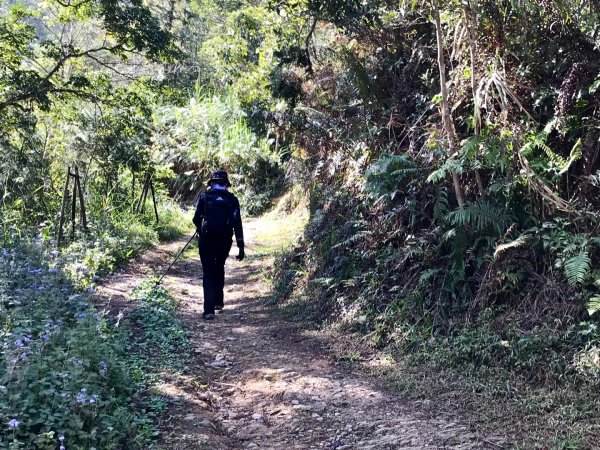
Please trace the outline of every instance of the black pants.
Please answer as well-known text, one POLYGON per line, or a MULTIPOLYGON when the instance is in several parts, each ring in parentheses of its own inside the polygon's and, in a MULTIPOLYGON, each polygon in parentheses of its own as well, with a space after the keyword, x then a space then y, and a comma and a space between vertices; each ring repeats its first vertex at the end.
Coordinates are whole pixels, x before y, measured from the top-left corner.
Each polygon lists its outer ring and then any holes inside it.
POLYGON ((224 266, 232 245, 232 237, 201 237, 199 243, 199 249, 203 272, 204 310, 204 314, 215 314, 215 306, 223 306, 224 298, 224 266))

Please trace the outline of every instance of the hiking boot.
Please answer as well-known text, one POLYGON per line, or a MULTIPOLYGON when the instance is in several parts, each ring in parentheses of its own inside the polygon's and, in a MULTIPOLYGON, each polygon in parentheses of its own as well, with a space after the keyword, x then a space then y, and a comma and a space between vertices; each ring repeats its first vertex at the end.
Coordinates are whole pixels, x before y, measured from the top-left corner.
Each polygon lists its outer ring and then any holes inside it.
POLYGON ((207 320, 213 320, 215 318, 215 314, 211 313, 204 313, 203 316, 204 319, 207 320))
POLYGON ((224 307, 224 305, 215 305, 214 309, 217 311, 222 311, 224 307))

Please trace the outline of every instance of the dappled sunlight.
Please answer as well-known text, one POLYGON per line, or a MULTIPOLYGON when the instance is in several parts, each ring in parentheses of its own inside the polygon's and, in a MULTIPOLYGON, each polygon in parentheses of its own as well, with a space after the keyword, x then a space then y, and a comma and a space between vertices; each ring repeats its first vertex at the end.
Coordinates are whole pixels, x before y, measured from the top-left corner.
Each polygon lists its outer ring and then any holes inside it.
MULTIPOLYGON (((155 360, 154 365, 160 380, 152 386, 150 393, 159 405, 165 404, 169 412, 163 428, 167 436, 187 436, 194 442, 203 442, 217 449, 259 448, 277 450, 291 446, 298 449, 347 447, 377 450, 387 447, 433 449, 451 435, 462 435, 463 449, 477 448, 477 440, 458 424, 444 419, 425 420, 384 389, 353 371, 352 358, 335 360, 326 336, 299 328, 297 324, 285 322, 272 315, 268 307, 269 290, 261 275, 271 261, 266 253, 241 263, 232 258, 237 254, 234 246, 226 265, 225 308, 211 321, 202 320, 202 271, 197 249, 190 249, 173 267, 162 283, 178 306, 177 318, 184 325, 190 345, 184 365, 175 370, 166 355, 155 360)), ((266 218, 263 226, 262 219, 251 221, 247 231, 250 248, 269 249, 256 236, 274 231, 281 219, 266 218)), ((115 278, 115 284, 104 291, 105 295, 121 294, 140 282, 132 271, 115 278)), ((370 370, 382 370, 392 362, 383 358, 364 362, 370 370)))

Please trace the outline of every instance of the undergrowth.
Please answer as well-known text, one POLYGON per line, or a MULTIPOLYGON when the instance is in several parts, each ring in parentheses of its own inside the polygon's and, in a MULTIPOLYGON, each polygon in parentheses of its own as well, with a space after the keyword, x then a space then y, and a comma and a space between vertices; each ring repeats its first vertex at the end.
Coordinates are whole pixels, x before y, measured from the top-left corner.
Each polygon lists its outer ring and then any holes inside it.
MULTIPOLYGON (((293 249, 279 256, 272 268, 273 302, 292 319, 350 334, 376 352, 386 352, 398 362, 422 368, 413 378, 415 392, 431 391, 432 385, 418 381, 423 371, 432 374, 448 371, 472 396, 483 396, 490 401, 505 400, 519 414, 529 414, 535 424, 521 437, 523 442, 549 444, 551 433, 566 439, 577 429, 582 443, 579 448, 588 448, 599 435, 592 425, 600 414, 580 393, 595 397, 600 384, 600 337, 593 299, 598 295, 598 240, 594 237, 598 224, 597 217, 585 216, 586 230, 564 217, 536 219, 504 193, 490 194, 487 199, 452 209, 445 193, 424 179, 422 170, 401 171, 401 167, 416 169, 416 163, 402 159, 399 164, 368 173, 365 188, 359 196, 344 195, 343 181, 312 191, 311 216, 302 241, 293 249), (542 420, 547 411, 532 405, 552 401, 552 427, 542 420)), ((519 199, 519 192, 509 194, 519 199)))
POLYGON ((2 250, 0 256, 0 292, 2 357, 0 364, 0 447, 14 449, 55 449, 62 445, 68 448, 97 449, 119 448, 124 445, 128 448, 145 448, 149 422, 130 408, 130 399, 134 389, 127 364, 125 336, 92 307, 89 297, 81 292, 59 271, 46 262, 41 249, 32 244, 23 244, 16 247, 2 250))
MULTIPOLYGON (((185 231, 187 222, 179 208, 168 204, 161 209, 161 221, 157 224, 149 217, 114 212, 96 221, 88 234, 81 235, 64 249, 56 249, 52 233, 43 225, 34 234, 32 229, 21 229, 13 244, 0 248, 0 310, 2 355, 0 363, 0 448, 22 449, 56 449, 60 447, 88 449, 149 448, 157 433, 152 423, 152 411, 161 406, 155 401, 149 401, 148 408, 139 408, 137 394, 145 389, 144 379, 147 369, 140 369, 140 358, 133 355, 131 337, 95 308, 90 297, 100 276, 114 270, 123 262, 163 238, 171 239, 185 231)), ((154 345, 152 352, 167 355, 176 353, 175 348, 182 348, 182 340, 168 346, 179 335, 172 322, 174 304, 152 292, 136 312, 140 324, 147 324, 149 339, 138 343, 138 349, 154 345), (164 340, 153 341, 162 331, 164 340)))
POLYGON ((159 286, 155 286, 155 282, 151 280, 142 283, 134 289, 131 295, 136 304, 136 308, 129 317, 133 330, 132 338, 130 342, 130 350, 135 356, 141 367, 136 372, 136 379, 149 381, 156 375, 157 371, 164 369, 174 372, 185 370, 185 355, 191 351, 191 344, 186 331, 176 316, 178 302, 167 290, 159 286))
POLYGON ((130 293, 131 300, 135 302, 136 307, 128 317, 127 321, 130 334, 127 346, 127 352, 129 356, 131 374, 136 386, 136 390, 140 395, 137 402, 137 409, 150 419, 152 426, 152 448, 158 448, 157 443, 160 439, 159 423, 164 419, 169 407, 178 403, 179 399, 163 394, 158 386, 162 383, 188 371, 189 356, 192 350, 192 345, 186 330, 176 316, 178 302, 166 289, 156 286, 155 280, 145 280, 130 293))

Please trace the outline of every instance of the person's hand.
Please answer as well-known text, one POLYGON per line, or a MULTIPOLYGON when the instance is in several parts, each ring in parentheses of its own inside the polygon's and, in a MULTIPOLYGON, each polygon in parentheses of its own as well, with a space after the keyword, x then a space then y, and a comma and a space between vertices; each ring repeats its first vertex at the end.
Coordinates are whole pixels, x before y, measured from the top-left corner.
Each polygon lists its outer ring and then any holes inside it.
POLYGON ((241 261, 245 258, 245 254, 244 247, 240 247, 239 249, 239 253, 237 257, 235 258, 239 261, 241 261))

